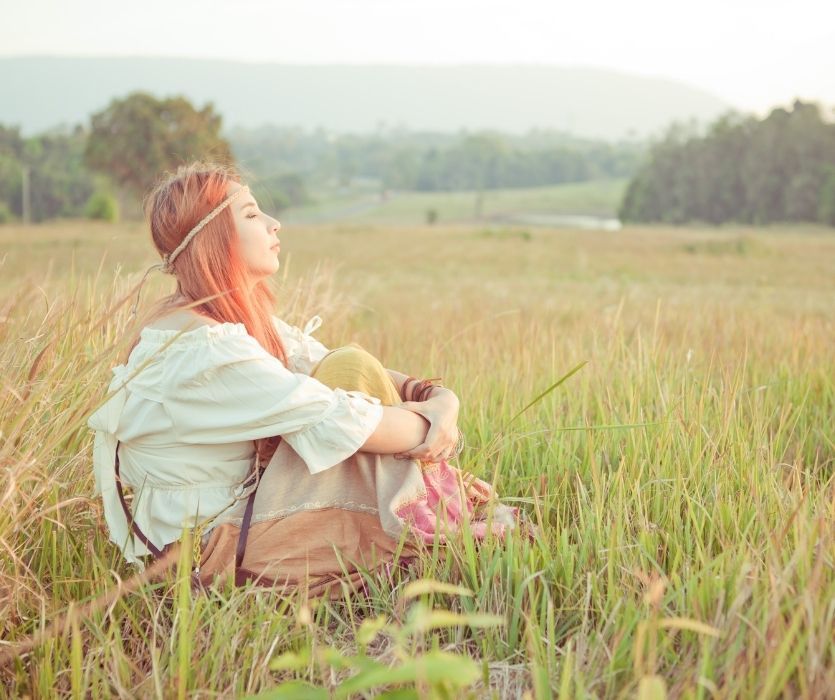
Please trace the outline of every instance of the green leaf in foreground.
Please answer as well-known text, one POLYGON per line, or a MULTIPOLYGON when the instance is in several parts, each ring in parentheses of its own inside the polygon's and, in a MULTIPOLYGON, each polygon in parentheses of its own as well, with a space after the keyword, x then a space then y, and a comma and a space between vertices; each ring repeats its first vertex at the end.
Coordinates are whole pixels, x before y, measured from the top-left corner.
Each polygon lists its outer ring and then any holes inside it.
POLYGON ((286 652, 272 659, 269 664, 270 670, 298 670, 307 667, 310 662, 310 650, 306 648, 298 652, 286 652))
POLYGON ((408 634, 422 631, 460 626, 468 626, 474 628, 500 626, 505 622, 504 618, 497 615, 477 613, 461 614, 442 609, 433 610, 421 605, 416 605, 410 610, 408 622, 403 629, 408 634))
POLYGON ((530 402, 513 416, 510 419, 506 425, 511 423, 529 408, 534 405, 552 391, 558 387, 588 363, 587 359, 570 370, 550 386, 538 395, 530 402))
POLYGON ((330 696, 327 690, 322 688, 318 688, 308 683, 301 681, 291 681, 280 684, 276 687, 255 695, 248 696, 243 700, 329 700, 330 696))
POLYGON ((454 595, 472 596, 473 594, 471 590, 465 587, 439 581, 430 579, 421 579, 408 583, 405 587, 403 593, 403 598, 407 599, 428 593, 440 593, 454 595))
POLYGON ((433 651, 420 657, 408 659, 398 666, 371 668, 361 672, 342 683, 335 692, 335 698, 347 698, 353 693, 392 684, 418 683, 441 684, 456 687, 463 687, 472 683, 479 678, 479 666, 470 658, 440 651, 433 651))

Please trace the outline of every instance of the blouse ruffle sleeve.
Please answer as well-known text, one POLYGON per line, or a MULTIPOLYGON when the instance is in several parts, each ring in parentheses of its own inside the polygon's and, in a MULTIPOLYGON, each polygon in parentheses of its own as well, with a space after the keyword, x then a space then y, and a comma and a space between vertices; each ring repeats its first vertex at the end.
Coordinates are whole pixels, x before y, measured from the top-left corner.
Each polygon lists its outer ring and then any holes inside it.
MULTIPOLYGON (((121 508, 117 493, 114 466, 117 444, 116 434, 120 416, 126 400, 126 391, 124 387, 126 374, 123 365, 112 369, 113 377, 108 388, 108 399, 88 419, 88 426, 95 431, 93 449, 94 493, 101 494, 105 505, 104 514, 109 530, 111 540, 121 548, 130 539, 127 521, 121 508)), ((132 549, 127 555, 128 561, 142 565, 132 549)))
POLYGON ((183 353, 180 367, 171 361, 172 375, 163 404, 171 419, 174 433, 179 441, 209 444, 258 439, 280 434, 306 463, 311 473, 321 472, 353 455, 376 429, 382 419, 383 407, 379 398, 354 390, 333 389, 314 378, 287 368, 250 336, 245 335, 225 337, 224 342, 210 343, 197 363, 191 353, 183 353))

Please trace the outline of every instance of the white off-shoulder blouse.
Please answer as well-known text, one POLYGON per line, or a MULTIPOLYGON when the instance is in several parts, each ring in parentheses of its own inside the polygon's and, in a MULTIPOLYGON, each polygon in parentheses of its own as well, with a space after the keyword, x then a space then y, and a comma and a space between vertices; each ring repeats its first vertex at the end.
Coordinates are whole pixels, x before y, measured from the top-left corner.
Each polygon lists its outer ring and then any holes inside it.
POLYGON ((150 552, 131 532, 116 492, 114 466, 116 445, 118 440, 121 480, 135 490, 132 508, 135 521, 148 538, 159 548, 180 538, 183 527, 206 523, 245 496, 253 486, 243 484, 255 460, 254 439, 280 435, 314 475, 351 457, 379 425, 384 412, 379 398, 357 391, 330 388, 308 374, 329 349, 310 335, 322 322, 318 315, 309 320, 302 331, 273 315, 273 322, 286 346, 289 368, 268 352, 246 330, 242 322, 200 326, 190 332, 144 328, 126 363, 114 367, 108 391, 114 395, 88 418, 88 426, 95 431, 93 457, 96 492, 101 494, 111 540, 119 546, 128 561, 142 565, 137 557, 150 552))

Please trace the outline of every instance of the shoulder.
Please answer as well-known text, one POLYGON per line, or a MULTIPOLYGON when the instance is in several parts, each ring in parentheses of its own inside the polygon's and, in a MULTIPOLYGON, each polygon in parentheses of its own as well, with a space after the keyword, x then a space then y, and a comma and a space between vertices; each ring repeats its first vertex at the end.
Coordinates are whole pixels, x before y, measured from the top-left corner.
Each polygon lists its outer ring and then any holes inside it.
POLYGON ((243 323, 227 323, 201 324, 191 329, 167 329, 145 326, 140 333, 140 340, 133 349, 123 368, 128 376, 130 387, 139 390, 146 389, 147 397, 159 400, 162 396, 186 387, 203 383, 214 373, 230 365, 238 365, 252 361, 257 365, 270 362, 273 357, 246 330, 243 323))
POLYGON ((185 330, 202 326, 215 326, 220 325, 218 321, 189 310, 179 310, 161 317, 145 327, 154 330, 185 330))

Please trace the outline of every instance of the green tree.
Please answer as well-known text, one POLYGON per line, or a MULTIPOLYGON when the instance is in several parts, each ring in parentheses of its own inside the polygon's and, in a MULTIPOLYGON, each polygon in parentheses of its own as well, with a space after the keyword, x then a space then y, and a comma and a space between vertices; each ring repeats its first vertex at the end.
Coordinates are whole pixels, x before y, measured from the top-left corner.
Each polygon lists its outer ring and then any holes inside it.
POLYGON ((301 206, 310 203, 312 199, 306 188, 303 178, 298 173, 287 173, 260 178, 253 184, 253 192, 259 201, 263 200, 268 207, 274 211, 281 211, 291 206, 301 206))
POLYGON ((159 99, 145 92, 135 92, 122 99, 115 99, 104 110, 92 115, 90 132, 84 156, 87 167, 105 174, 129 193, 139 198, 150 189, 162 172, 175 169, 179 164, 196 159, 209 160, 227 164, 234 163, 230 146, 219 134, 223 118, 215 113, 211 102, 198 111, 187 99, 181 96, 159 99))
POLYGON ((119 215, 118 201, 111 193, 98 191, 92 194, 85 207, 85 217, 92 219, 96 219, 110 222, 114 222, 118 221, 119 215))
POLYGON ((702 135, 671 129, 663 140, 653 145, 645 162, 628 186, 619 213, 622 220, 678 223, 701 221, 717 224, 727 221, 761 224, 784 221, 815 221, 829 217, 829 191, 825 182, 827 169, 835 167, 835 125, 823 120, 818 105, 796 100, 790 111, 778 106, 763 120, 730 113, 723 116, 702 135))
POLYGON ((83 163, 83 153, 87 138, 80 126, 68 130, 64 128, 52 129, 24 139, 20 137, 17 128, 11 129, 0 126, 0 202, 4 203, 10 214, 18 218, 23 216, 24 178, 28 180, 28 199, 32 221, 37 222, 56 217, 75 217, 82 214, 84 205, 93 190, 93 179, 83 163))
POLYGON ((835 227, 835 167, 827 168, 827 175, 820 189, 818 207, 818 220, 822 223, 835 227))

